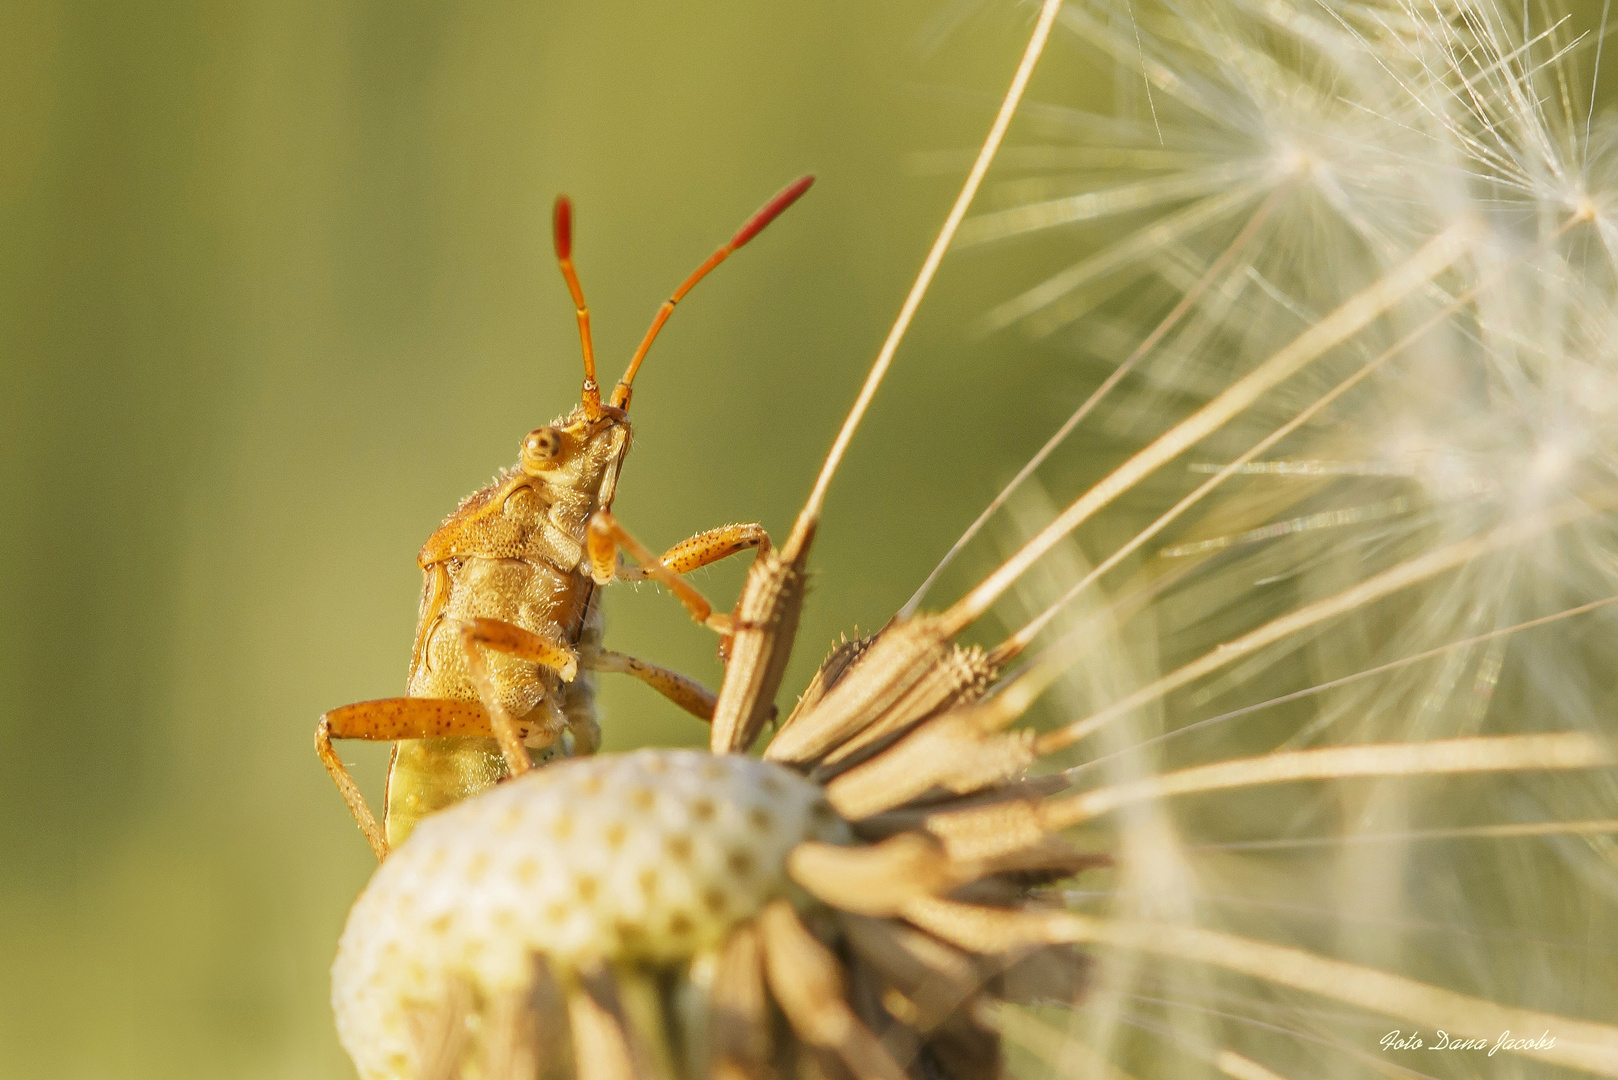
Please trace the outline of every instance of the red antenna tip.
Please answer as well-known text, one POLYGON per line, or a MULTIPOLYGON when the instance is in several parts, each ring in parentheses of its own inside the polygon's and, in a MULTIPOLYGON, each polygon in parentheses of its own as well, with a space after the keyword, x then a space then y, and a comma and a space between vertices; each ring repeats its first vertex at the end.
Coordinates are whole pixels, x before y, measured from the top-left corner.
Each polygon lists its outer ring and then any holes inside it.
POLYGON ((570 260, 572 243, 572 205, 568 196, 562 195, 555 200, 553 211, 553 236, 557 258, 561 261, 570 260))
POLYGON ((780 192, 748 220, 731 241, 730 248, 738 248, 748 242, 805 193, 814 181, 814 177, 810 175, 801 178, 780 192))

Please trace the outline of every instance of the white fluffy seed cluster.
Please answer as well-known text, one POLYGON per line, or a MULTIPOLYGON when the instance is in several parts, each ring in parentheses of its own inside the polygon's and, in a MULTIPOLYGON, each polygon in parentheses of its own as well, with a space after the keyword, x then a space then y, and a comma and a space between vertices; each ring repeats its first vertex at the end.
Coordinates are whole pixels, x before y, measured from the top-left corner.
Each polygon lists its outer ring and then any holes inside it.
POLYGON ((820 787, 779 766, 738 755, 716 756, 695 750, 650 750, 561 762, 493 789, 429 818, 382 864, 350 912, 333 967, 333 1001, 339 1036, 367 1080, 408 1075, 413 1065, 412 1014, 444 1000, 450 980, 464 980, 483 996, 526 985, 531 954, 543 954, 558 971, 597 960, 675 962, 717 943, 729 927, 790 890, 784 867, 787 854, 802 839, 848 842, 848 827, 825 802, 820 787))

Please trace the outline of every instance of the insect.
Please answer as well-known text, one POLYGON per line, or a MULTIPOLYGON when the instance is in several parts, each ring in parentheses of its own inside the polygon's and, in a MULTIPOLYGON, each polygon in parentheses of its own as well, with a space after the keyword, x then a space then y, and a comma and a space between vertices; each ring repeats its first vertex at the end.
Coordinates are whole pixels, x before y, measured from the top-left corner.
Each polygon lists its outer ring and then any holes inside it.
POLYGON ((592 753, 600 737, 593 706, 593 671, 630 673, 700 719, 712 718, 716 697, 703 686, 673 671, 603 647, 599 587, 615 579, 655 579, 668 586, 696 619, 731 639, 737 620, 718 611, 678 576, 744 550, 769 548, 769 537, 756 522, 707 529, 655 557, 618 523, 610 511, 631 434, 628 412, 634 380, 654 340, 679 302, 699 281, 803 195, 814 179, 806 176, 779 192, 686 279, 660 308, 608 400, 603 401, 596 375, 589 311, 572 259, 572 205, 565 196, 556 201, 552 225, 558 263, 576 308, 584 368, 581 402, 572 412, 524 436, 516 464, 464 500, 424 545, 417 559, 425 578, 406 696, 347 705, 322 715, 316 730, 316 750, 379 860, 427 815, 558 753, 592 753), (377 820, 332 746, 332 739, 393 740, 382 824, 377 820), (619 548, 634 556, 637 566, 620 565, 619 548))

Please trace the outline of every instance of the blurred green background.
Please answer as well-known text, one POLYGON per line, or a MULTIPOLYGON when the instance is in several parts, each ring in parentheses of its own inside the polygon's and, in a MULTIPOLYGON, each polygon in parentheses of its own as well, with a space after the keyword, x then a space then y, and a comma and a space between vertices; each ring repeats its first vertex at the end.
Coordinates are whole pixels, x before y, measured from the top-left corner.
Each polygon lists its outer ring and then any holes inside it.
MULTIPOLYGON (((416 549, 458 499, 515 459, 519 438, 577 400, 576 329, 546 232, 551 198, 566 190, 578 204, 577 260, 594 311, 604 379, 614 378, 662 297, 771 193, 805 171, 821 177, 810 196, 683 304, 636 387, 636 436, 616 509, 654 547, 723 521, 757 519, 782 535, 939 222, 1025 39, 1031 8, 991 3, 956 23, 940 3, 277 3, 11 3, 0 8, 0 340, 4 525, 0 529, 0 1075, 23 1077, 339 1077, 353 1075, 330 1030, 326 971, 340 926, 373 861, 311 750, 314 722, 324 708, 402 692, 419 590, 416 549), (917 171, 913 154, 954 151, 945 169, 917 171)), ((831 496, 792 693, 836 632, 884 621, 1011 469, 1065 416, 1074 398, 1044 366, 962 333, 990 263, 948 269, 831 496)), ((718 682, 713 638, 652 589, 622 586, 608 602, 613 646, 718 682)), ((609 746, 703 740, 705 731, 637 684, 608 677, 602 692, 609 746)), ((372 796, 380 792, 385 747, 346 748, 372 796)), ((698 579, 722 603, 735 595, 744 559, 698 579)))

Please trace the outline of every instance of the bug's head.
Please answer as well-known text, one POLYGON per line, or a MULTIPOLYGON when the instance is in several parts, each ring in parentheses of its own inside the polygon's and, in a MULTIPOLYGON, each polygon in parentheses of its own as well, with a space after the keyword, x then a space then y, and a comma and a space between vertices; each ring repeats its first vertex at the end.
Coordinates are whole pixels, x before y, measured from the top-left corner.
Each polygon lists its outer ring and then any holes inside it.
POLYGON ((572 259, 573 214, 571 201, 565 196, 557 197, 553 213, 553 234, 558 262, 576 308, 584 365, 581 403, 569 416, 529 433, 522 442, 520 467, 531 476, 556 475, 571 466, 581 474, 592 468, 604 475, 601 504, 609 504, 617 470, 629 443, 628 411, 634 379, 649 349, 679 301, 718 264, 760 232, 809 188, 814 178, 807 175, 781 191, 747 221, 739 231, 692 273, 660 308, 607 402, 603 402, 596 374, 589 311, 572 259))
POLYGON ((523 472, 555 486, 578 492, 596 491, 596 506, 607 507, 611 505, 621 464, 630 442, 630 424, 624 409, 598 402, 593 410, 582 404, 550 424, 530 431, 520 443, 518 463, 523 472))
POLYGON ((581 407, 547 425, 533 430, 523 438, 519 451, 519 466, 527 475, 546 478, 576 488, 588 486, 589 478, 602 473, 622 458, 629 441, 629 423, 622 410, 604 406, 599 415, 592 417, 581 407))

